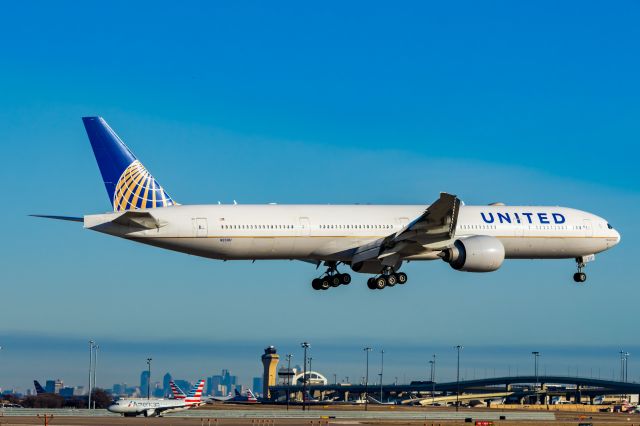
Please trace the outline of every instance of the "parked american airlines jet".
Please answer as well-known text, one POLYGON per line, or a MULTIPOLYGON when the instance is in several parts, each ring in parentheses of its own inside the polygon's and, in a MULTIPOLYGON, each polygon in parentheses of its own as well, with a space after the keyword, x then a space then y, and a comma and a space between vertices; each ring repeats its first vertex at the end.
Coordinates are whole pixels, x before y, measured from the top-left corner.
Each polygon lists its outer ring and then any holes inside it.
POLYGON ((312 281, 312 288, 322 290, 351 283, 350 274, 338 272, 338 266, 346 265, 356 272, 375 275, 368 280, 369 289, 380 289, 406 283, 407 275, 399 270, 404 262, 442 259, 457 271, 488 272, 498 270, 505 259, 573 259, 577 265, 574 281, 586 281, 585 264, 595 258, 595 254, 613 247, 620 241, 620 234, 604 219, 588 212, 562 207, 508 206, 499 203, 486 206, 465 206, 456 196, 444 193, 431 205, 201 205, 179 205, 149 172, 101 117, 84 117, 83 121, 114 212, 77 217, 39 216, 50 218, 83 222, 84 228, 142 243, 213 259, 230 260, 293 259, 326 266, 326 271, 312 281))
POLYGON ((185 397, 173 399, 153 399, 142 398, 120 399, 114 402, 108 407, 108 411, 121 414, 126 417, 134 417, 141 414, 147 417, 161 416, 166 413, 181 411, 203 405, 202 398, 202 394, 204 386, 204 380, 200 380, 185 397))

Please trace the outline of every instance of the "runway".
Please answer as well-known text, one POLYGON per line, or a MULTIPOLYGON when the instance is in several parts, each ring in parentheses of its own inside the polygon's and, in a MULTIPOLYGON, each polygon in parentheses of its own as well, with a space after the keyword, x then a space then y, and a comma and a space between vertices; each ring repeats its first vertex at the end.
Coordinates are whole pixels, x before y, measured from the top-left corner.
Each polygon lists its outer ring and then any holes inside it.
POLYGON ((496 421, 505 416, 501 424, 506 424, 512 421, 520 424, 524 421, 541 424, 555 421, 555 414, 543 412, 517 412, 465 411, 457 412, 449 410, 401 410, 395 411, 313 410, 303 411, 298 408, 293 410, 271 409, 256 409, 220 409, 214 410, 200 409, 168 414, 161 418, 125 418, 103 410, 80 410, 62 409, 56 410, 34 409, 5 409, 0 420, 0 425, 44 425, 44 414, 54 415, 50 425, 101 425, 106 426, 115 425, 180 425, 184 426, 197 425, 203 426, 234 425, 270 425, 279 424, 290 425, 333 424, 409 424, 439 424, 437 422, 444 422, 448 424, 463 424, 466 418, 496 421))
POLYGON ((6 409, 0 412, 0 426, 25 425, 44 425, 44 413, 54 416, 48 423, 52 426, 77 426, 81 425, 118 426, 126 425, 191 426, 215 426, 230 425, 234 426, 317 425, 389 425, 446 426, 474 424, 479 420, 492 421, 497 426, 539 426, 549 424, 564 426, 583 424, 591 424, 595 426, 620 425, 640 426, 640 416, 615 413, 601 413, 590 415, 582 415, 573 413, 530 412, 526 411, 463 410, 456 412, 450 409, 424 410, 374 410, 370 411, 338 410, 302 410, 262 409, 257 407, 252 409, 199 409, 170 414, 163 417, 147 418, 143 417, 127 418, 102 410, 48 409, 6 409))
MULTIPOLYGON (((217 420, 218 424, 224 420, 234 420, 247 421, 251 424, 257 420, 302 421, 306 424, 313 420, 327 420, 333 422, 343 420, 370 421, 374 420, 385 421, 404 421, 459 420, 463 421, 467 418, 498 421, 502 417, 506 420, 520 421, 524 420, 537 421, 555 421, 555 414, 546 412, 534 412, 520 411, 514 412, 480 411, 424 410, 373 411, 356 410, 311 410, 303 411, 298 408, 293 410, 273 409, 219 409, 215 410, 197 409, 167 414, 160 418, 145 418, 146 421, 181 419, 181 424, 186 419, 209 420, 213 423, 217 420)), ((32 419, 49 414, 59 419, 55 424, 77 418, 91 419, 93 424, 107 424, 111 422, 115 424, 124 424, 135 419, 122 417, 104 410, 50 409, 5 409, 3 418, 11 421, 15 418, 32 419)))

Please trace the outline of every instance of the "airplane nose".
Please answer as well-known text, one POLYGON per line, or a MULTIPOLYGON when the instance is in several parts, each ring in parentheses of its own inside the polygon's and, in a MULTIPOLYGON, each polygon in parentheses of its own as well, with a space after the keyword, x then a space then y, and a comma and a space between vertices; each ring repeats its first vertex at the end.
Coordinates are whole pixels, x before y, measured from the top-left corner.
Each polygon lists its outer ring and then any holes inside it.
POLYGON ((620 243, 621 237, 620 233, 616 230, 614 230, 615 235, 616 239, 616 244, 620 243))

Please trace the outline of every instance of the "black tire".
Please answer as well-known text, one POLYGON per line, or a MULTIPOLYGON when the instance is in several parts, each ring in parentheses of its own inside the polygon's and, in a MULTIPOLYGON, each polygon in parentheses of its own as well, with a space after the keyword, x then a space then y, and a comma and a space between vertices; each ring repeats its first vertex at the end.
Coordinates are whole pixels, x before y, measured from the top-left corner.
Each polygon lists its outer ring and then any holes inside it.
POLYGON ((327 277, 320 279, 321 284, 320 285, 320 289, 322 290, 326 290, 330 288, 332 286, 328 277, 327 277))
POLYGON ((320 290, 321 288, 321 280, 317 278, 313 280, 312 281, 312 288, 315 290, 320 290))
POLYGON ((375 278, 374 282, 375 286, 376 289, 380 290, 384 289, 387 285, 387 280, 384 276, 380 276, 376 278, 375 278))
POLYGON ((374 290, 376 289, 375 284, 375 278, 371 277, 367 280, 367 285, 369 289, 374 290))
POLYGON ((398 275, 392 274, 391 274, 386 277, 388 287, 392 287, 395 286, 398 281, 397 276, 398 275))
POLYGON ((397 277, 398 284, 402 284, 401 285, 406 283, 408 279, 407 274, 401 272, 397 274, 396 273, 397 277))
POLYGON ((351 276, 347 273, 343 274, 341 274, 341 282, 343 285, 347 285, 350 284, 351 280, 351 276))
POLYGON ((582 283, 586 281, 587 277, 585 273, 581 272, 576 272, 573 277, 574 281, 578 283, 582 283))
POLYGON ((340 286, 341 282, 341 278, 340 274, 336 274, 329 277, 329 280, 331 287, 336 287, 340 286))

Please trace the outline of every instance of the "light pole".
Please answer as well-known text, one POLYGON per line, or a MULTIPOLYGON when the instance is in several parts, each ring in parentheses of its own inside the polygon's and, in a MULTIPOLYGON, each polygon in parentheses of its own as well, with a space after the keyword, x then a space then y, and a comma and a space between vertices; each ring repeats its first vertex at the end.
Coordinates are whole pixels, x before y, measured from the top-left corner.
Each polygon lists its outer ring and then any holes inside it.
POLYGON ((630 354, 629 352, 625 352, 625 374, 624 381, 627 382, 628 382, 628 361, 630 354))
POLYGON ((286 354, 285 356, 287 360, 287 391, 286 402, 287 410, 289 410, 290 391, 291 371, 290 365, 292 356, 294 356, 291 354, 286 354))
POLYGON ((148 357, 150 358, 147 358, 148 369, 147 388, 147 398, 149 401, 150 397, 150 392, 151 372, 151 364, 152 358, 148 357))
POLYGON ((436 404, 435 403, 435 383, 436 363, 436 354, 432 354, 433 359, 428 362, 431 364, 431 372, 432 392, 432 405, 436 404))
POLYGON ((534 357, 534 369, 535 379, 534 388, 534 392, 536 395, 536 403, 538 400, 537 390, 538 386, 538 359, 540 355, 540 351, 532 351, 531 353, 534 357))
MULTIPOLYGON (((97 388, 96 374, 97 366, 97 362, 98 352, 99 346, 95 343, 93 347, 94 348, 94 352, 93 373, 93 384, 94 388, 97 388)), ((93 401, 94 406, 95 405, 95 401, 93 401)))
POLYGON ((333 373, 334 379, 334 385, 337 385, 337 374, 335 373, 333 373))
POLYGON ((93 340, 89 340, 88 344, 89 344, 90 357, 89 372, 88 398, 88 409, 91 409, 91 402, 92 384, 92 380, 93 358, 93 346, 95 342, 93 340))
POLYGON ((383 402, 383 381, 384 361, 384 349, 381 349, 381 361, 380 380, 380 401, 383 402))
POLYGON ((460 353, 463 348, 463 346, 459 345, 456 346, 457 352, 457 365, 456 386, 456 412, 459 411, 459 406, 460 384, 460 353))
POLYGON ((627 381, 627 363, 630 353, 623 351, 625 350, 620 350, 619 354, 620 354, 621 369, 620 380, 620 381, 625 382, 627 381))
POLYGON ((362 349, 365 352, 366 356, 366 364, 365 385, 365 411, 369 410, 368 409, 368 388, 369 366, 369 352, 373 349, 370 347, 366 347, 362 349))
POLYGON ((303 411, 307 410, 306 409, 306 392, 307 372, 306 368, 307 364, 307 350, 310 346, 309 342, 304 342, 300 344, 304 348, 303 377, 303 411))

